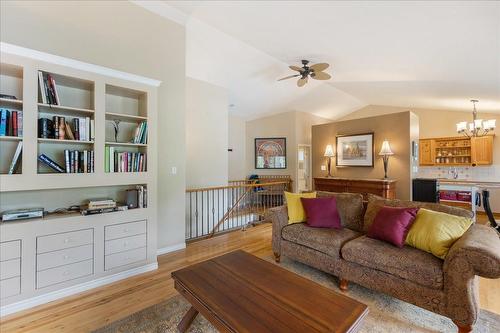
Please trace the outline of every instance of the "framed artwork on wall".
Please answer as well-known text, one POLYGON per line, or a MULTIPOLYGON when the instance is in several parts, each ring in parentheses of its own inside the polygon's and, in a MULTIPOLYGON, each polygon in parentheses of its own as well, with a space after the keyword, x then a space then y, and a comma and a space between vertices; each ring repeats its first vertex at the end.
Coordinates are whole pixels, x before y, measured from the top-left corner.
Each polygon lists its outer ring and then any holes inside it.
POLYGON ((374 133, 362 133, 364 134, 350 135, 342 135, 336 137, 336 145, 337 149, 336 162, 336 166, 352 166, 373 167, 374 163, 374 153, 373 155, 374 147, 374 133))
POLYGON ((282 137, 280 138, 255 138, 255 169, 286 169, 287 165, 286 154, 286 138, 282 137))

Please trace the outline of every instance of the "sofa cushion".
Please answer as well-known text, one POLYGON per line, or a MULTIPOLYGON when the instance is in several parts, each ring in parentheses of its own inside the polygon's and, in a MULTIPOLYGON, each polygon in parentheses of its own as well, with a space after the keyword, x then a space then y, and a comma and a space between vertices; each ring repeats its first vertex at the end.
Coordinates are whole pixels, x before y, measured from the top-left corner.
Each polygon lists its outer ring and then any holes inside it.
POLYGON ((305 211, 307 219, 306 224, 311 227, 332 228, 340 229, 342 228, 338 211, 335 197, 323 197, 319 198, 300 198, 305 211))
POLYGON ((321 191, 317 191, 317 197, 327 197, 332 196, 336 198, 337 204, 337 208, 339 212, 342 227, 348 228, 357 231, 361 232, 363 228, 363 216, 364 210, 363 201, 363 197, 361 194, 353 193, 338 193, 321 191))
POLYGON ((429 253, 407 246, 400 248, 394 247, 393 245, 377 240, 362 236, 346 243, 341 250, 341 254, 343 259, 360 265, 384 272, 429 288, 438 289, 443 289, 443 261, 429 253))
POLYGON ((407 234, 415 219, 419 208, 389 207, 383 206, 378 212, 372 224, 371 225, 367 235, 368 237, 384 241, 392 244, 400 248, 404 246, 407 234))
POLYGON ((375 217, 380 209, 385 206, 396 207, 423 208, 434 211, 441 212, 453 215, 470 218, 474 217, 471 211, 462 208, 449 206, 435 203, 431 203, 417 202, 393 199, 386 199, 372 194, 368 194, 368 202, 364 218, 364 226, 361 231, 367 233, 375 217))
POLYGON ((287 204, 288 212, 288 221, 291 225, 291 223, 300 223, 305 221, 306 219, 305 211, 301 202, 301 198, 316 198, 316 192, 304 193, 293 193, 285 191, 284 193, 287 204))
POLYGON ((334 257, 340 257, 340 250, 343 245, 349 241, 354 239, 362 235, 361 233, 345 228, 340 229, 318 228, 309 227, 304 223, 287 224, 282 230, 282 238, 285 240, 314 249, 318 251, 334 257))

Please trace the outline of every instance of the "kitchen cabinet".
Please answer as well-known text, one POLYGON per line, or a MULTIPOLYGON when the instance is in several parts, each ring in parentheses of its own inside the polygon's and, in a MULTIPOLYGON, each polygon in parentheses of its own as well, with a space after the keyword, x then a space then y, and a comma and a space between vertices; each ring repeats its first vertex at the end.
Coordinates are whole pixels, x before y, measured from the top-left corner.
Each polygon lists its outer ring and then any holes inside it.
POLYGON ((481 137, 471 138, 471 155, 472 165, 491 165, 493 162, 493 136, 485 136, 481 137))

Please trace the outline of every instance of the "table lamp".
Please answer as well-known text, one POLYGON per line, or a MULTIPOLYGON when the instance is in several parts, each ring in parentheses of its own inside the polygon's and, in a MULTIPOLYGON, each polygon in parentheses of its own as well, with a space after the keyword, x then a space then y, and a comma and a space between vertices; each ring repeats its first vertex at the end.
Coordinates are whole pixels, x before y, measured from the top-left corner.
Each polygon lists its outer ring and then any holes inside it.
POLYGON ((390 147, 389 141, 388 140, 384 140, 382 144, 381 151, 380 149, 379 155, 382 156, 384 165, 384 179, 388 179, 387 174, 388 166, 389 156, 394 155, 390 147))
POLYGON ((328 144, 330 145, 327 145, 325 151, 324 156, 328 158, 327 163, 327 167, 328 173, 327 177, 332 177, 331 170, 331 158, 335 156, 332 145, 328 144))

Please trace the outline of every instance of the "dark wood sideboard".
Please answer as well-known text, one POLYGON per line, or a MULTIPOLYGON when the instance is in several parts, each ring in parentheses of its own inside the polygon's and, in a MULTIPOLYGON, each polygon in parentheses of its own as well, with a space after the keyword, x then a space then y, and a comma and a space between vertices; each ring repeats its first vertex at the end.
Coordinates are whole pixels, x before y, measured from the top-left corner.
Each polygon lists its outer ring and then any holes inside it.
POLYGON ((359 193, 363 194, 365 200, 368 193, 377 195, 386 198, 394 199, 396 196, 396 180, 386 179, 369 179, 326 177, 318 177, 314 179, 314 184, 315 190, 319 191, 340 192, 359 193))

